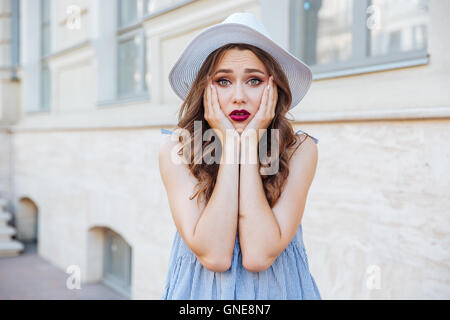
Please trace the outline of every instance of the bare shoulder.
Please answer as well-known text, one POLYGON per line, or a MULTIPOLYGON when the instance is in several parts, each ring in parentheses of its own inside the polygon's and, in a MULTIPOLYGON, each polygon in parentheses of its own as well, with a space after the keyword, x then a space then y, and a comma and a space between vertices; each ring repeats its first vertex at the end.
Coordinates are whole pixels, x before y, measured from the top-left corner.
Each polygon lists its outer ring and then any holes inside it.
POLYGON ((158 159, 160 172, 164 183, 168 186, 174 184, 176 185, 184 182, 188 183, 191 187, 196 184, 196 180, 190 171, 188 166, 183 158, 183 156, 179 154, 179 152, 182 146, 174 136, 165 136, 161 142, 159 150, 158 159))
POLYGON ((178 141, 171 136, 173 135, 167 135, 169 136, 164 136, 161 142, 159 149, 159 162, 160 168, 162 165, 169 164, 175 164, 175 161, 168 161, 171 160, 176 160, 171 158, 175 156, 176 156, 177 152, 179 149, 178 145, 178 141))
POLYGON ((159 153, 163 152, 164 153, 171 150, 172 148, 172 147, 176 146, 177 142, 172 135, 164 135, 160 145, 159 153))
POLYGON ((304 133, 300 134, 302 135, 296 135, 297 139, 301 145, 300 144, 300 148, 312 150, 318 150, 317 145, 313 138, 312 138, 308 135, 304 133))
POLYGON ((296 142, 293 148, 293 153, 291 156, 290 167, 297 165, 295 164, 304 163, 305 165, 305 161, 314 167, 317 163, 318 159, 318 147, 315 141, 308 135, 304 133, 300 135, 296 135, 296 142))

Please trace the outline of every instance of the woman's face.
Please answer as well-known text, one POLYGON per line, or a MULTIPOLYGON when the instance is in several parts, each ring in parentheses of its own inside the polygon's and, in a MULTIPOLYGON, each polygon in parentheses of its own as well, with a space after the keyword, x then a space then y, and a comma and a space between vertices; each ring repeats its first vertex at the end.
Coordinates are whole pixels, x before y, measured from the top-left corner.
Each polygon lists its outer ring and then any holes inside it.
POLYGON ((264 65, 252 51, 248 50, 241 51, 237 49, 231 49, 227 51, 219 62, 212 74, 212 82, 217 91, 220 107, 224 113, 232 123, 236 131, 242 132, 255 115, 260 105, 265 86, 267 86, 270 75, 264 65), (232 112, 236 110, 244 110, 251 114, 246 119, 241 120, 246 117, 232 116, 232 112))

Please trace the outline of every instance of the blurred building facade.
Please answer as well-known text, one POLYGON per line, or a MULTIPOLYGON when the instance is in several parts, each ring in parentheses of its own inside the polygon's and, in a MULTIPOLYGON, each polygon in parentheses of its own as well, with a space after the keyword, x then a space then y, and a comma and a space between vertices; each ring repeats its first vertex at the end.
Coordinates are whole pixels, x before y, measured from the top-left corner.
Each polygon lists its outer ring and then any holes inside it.
POLYGON ((0 0, 0 196, 8 201, 19 241, 36 241, 39 255, 65 270, 72 265, 79 268, 82 282, 104 282, 132 299, 159 299, 162 295, 175 228, 159 173, 157 156, 162 137, 160 129, 174 127, 181 102, 171 89, 168 80, 169 71, 189 41, 206 27, 220 22, 233 12, 246 11, 257 15, 277 42, 310 65, 314 73, 314 80, 309 93, 291 113, 296 127, 319 139, 319 163, 315 179, 311 187, 302 222, 311 271, 324 298, 349 299, 450 298, 449 232, 450 195, 450 38, 450 0, 408 1, 378 0, 306 1, 232 0, 223 2, 207 0, 118 0, 0 0))

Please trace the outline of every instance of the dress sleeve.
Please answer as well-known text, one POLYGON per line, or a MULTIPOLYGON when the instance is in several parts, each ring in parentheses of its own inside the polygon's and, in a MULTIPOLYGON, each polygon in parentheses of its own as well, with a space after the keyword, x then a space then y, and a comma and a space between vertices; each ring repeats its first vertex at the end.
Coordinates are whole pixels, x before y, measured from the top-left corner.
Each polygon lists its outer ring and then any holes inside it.
POLYGON ((319 141, 317 138, 316 138, 301 130, 297 130, 296 134, 300 132, 301 133, 303 133, 312 138, 317 145, 319 141))
POLYGON ((161 133, 164 134, 172 134, 173 132, 173 131, 163 128, 161 128, 161 133))

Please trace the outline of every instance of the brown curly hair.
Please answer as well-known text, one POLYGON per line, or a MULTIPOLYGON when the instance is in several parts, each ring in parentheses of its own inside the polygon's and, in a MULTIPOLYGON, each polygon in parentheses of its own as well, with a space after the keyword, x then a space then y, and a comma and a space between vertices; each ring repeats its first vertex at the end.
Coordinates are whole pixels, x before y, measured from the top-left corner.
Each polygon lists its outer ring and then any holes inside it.
POLYGON ((201 160, 207 154, 214 156, 216 150, 212 146, 210 141, 202 141, 203 133, 211 127, 204 118, 203 96, 207 83, 207 76, 212 74, 218 62, 227 50, 235 48, 241 50, 251 50, 264 64, 272 76, 278 91, 278 99, 275 111, 275 115, 265 134, 267 143, 267 157, 263 158, 259 157, 260 165, 260 172, 266 197, 270 206, 273 207, 279 198, 289 175, 289 160, 295 150, 306 138, 295 147, 297 140, 290 120, 286 118, 292 100, 292 96, 287 77, 278 63, 270 54, 259 48, 248 44, 238 43, 231 43, 218 48, 208 56, 198 72, 189 92, 179 111, 177 127, 190 134, 177 137, 182 146, 177 154, 185 156, 191 174, 198 179, 195 193, 191 196, 190 200, 197 196, 197 205, 202 197, 206 204, 212 195, 215 185, 220 163, 208 164, 201 160), (271 136, 271 129, 279 129, 279 141, 273 136, 279 147, 279 159, 270 159, 270 154, 272 137, 271 136), (279 161, 278 173, 266 175, 261 173, 261 169, 268 166, 272 161, 279 161), (195 138, 194 134, 201 135, 202 147, 198 153, 191 145, 195 138), (194 131, 194 124, 198 120, 201 124, 201 130, 194 131), (189 151, 185 153, 187 145, 189 151))

